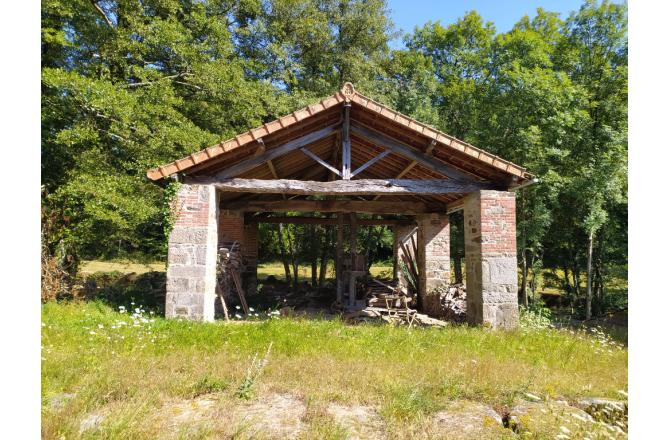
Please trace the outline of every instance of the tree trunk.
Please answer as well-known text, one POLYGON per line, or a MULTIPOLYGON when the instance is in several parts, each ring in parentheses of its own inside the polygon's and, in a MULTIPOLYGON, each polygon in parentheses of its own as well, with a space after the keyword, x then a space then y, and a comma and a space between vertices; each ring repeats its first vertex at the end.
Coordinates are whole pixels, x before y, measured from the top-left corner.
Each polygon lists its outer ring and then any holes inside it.
POLYGON ((587 269, 586 305, 585 316, 587 320, 591 319, 592 315, 592 308, 591 310, 592 302, 592 267, 593 245, 593 234, 591 231, 588 238, 588 246, 587 269))
POLYGON ((278 243, 279 251, 284 268, 285 273, 285 277, 288 284, 290 284, 292 279, 289 262, 287 256, 287 254, 283 234, 283 225, 278 223, 278 243))
POLYGON ((455 283, 459 284, 463 283, 462 261, 462 257, 459 255, 455 255, 454 259, 454 263, 455 283))

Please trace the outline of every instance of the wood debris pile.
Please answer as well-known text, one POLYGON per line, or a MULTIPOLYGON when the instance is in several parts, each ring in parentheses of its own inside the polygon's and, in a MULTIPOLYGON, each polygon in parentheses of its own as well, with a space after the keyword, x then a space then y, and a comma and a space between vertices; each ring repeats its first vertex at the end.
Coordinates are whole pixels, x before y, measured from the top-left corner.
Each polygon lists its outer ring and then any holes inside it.
POLYGON ((217 294, 221 302, 226 321, 229 317, 225 297, 230 298, 233 290, 237 293, 245 315, 249 315, 249 309, 242 286, 241 278, 242 262, 242 258, 239 245, 235 242, 230 248, 220 248, 218 254, 217 290, 217 294))
POLYGON ((394 325, 423 326, 436 326, 443 327, 447 325, 446 322, 432 318, 424 314, 418 313, 417 310, 410 308, 410 304, 414 303, 414 298, 410 296, 402 289, 396 286, 396 282, 374 280, 369 283, 366 293, 367 306, 360 310, 351 310, 343 314, 344 319, 349 322, 354 323, 374 321, 383 321, 394 325))
POLYGON ((445 320, 461 323, 466 321, 466 289, 465 285, 460 283, 448 286, 440 291, 440 303, 442 311, 441 315, 445 320))

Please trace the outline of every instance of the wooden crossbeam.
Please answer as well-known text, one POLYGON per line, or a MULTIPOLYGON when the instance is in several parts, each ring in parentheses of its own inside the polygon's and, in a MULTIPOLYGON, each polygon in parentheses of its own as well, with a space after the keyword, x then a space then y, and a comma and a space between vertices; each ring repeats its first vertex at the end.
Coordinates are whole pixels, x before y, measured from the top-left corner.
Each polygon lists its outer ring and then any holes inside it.
POLYGON ((252 200, 248 201, 235 201, 223 204, 221 208, 249 212, 353 212, 373 214, 392 214, 413 215, 437 212, 446 213, 446 204, 428 204, 421 202, 393 201, 375 201, 377 202, 350 200, 287 200, 269 201, 252 200))
POLYGON ((337 128, 335 124, 300 137, 277 147, 265 150, 263 153, 245 160, 217 173, 215 177, 219 179, 224 179, 234 177, 263 164, 269 160, 271 160, 324 138, 335 132, 337 128))
POLYGON ((319 195, 346 195, 353 196, 383 194, 388 195, 438 195, 456 193, 467 193, 481 189, 482 185, 476 183, 462 182, 452 179, 434 180, 380 179, 339 180, 326 182, 283 179, 266 180, 262 179, 251 179, 234 178, 230 179, 221 179, 199 180, 200 184, 211 184, 221 191, 284 194, 319 195))
POLYGON ((424 153, 416 150, 409 146, 397 140, 377 131, 362 126, 352 125, 351 132, 375 144, 412 160, 431 170, 451 178, 463 180, 474 181, 469 175, 443 163, 424 153))
POLYGON ((306 155, 315 161, 319 164, 341 177, 342 173, 336 168, 328 163, 324 160, 306 148, 304 147, 299 149, 306 155))
MULTIPOLYGON (((270 216, 266 217, 256 218, 254 217, 249 219, 247 223, 297 224, 338 225, 340 220, 336 218, 312 217, 295 216, 270 216)), ((365 226, 396 225, 411 225, 416 222, 410 220, 390 219, 358 219, 358 225, 365 226)), ((343 219, 343 224, 350 224, 343 219)))

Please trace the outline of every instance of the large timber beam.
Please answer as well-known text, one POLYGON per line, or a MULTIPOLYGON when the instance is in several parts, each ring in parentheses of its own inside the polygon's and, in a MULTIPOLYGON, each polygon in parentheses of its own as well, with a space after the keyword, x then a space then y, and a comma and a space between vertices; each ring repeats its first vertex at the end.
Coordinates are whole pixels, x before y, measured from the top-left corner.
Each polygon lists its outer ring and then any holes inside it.
POLYGON ((445 212, 447 208, 445 204, 428 204, 421 202, 395 201, 375 201, 377 202, 350 200, 292 200, 266 201, 252 200, 250 201, 234 201, 224 204, 225 209, 249 212, 351 212, 374 214, 392 214, 413 215, 436 212, 445 212))
MULTIPOLYGON (((247 220, 247 224, 255 223, 288 224, 305 224, 328 225, 338 225, 341 221, 337 218, 312 217, 296 216, 268 216, 266 217, 252 217, 247 220)), ((377 226, 388 225, 392 226, 401 225, 410 225, 415 224, 415 220, 385 219, 358 219, 357 224, 361 226, 377 226)), ((342 219, 343 224, 350 224, 344 219, 342 219)))
POLYGON ((281 179, 272 180, 232 178, 233 179, 200 179, 197 183, 214 185, 218 190, 228 192, 240 192, 311 195, 348 195, 352 196, 381 194, 386 195, 439 195, 455 193, 467 193, 483 189, 485 185, 472 182, 461 182, 457 180, 441 180, 375 179, 341 180, 324 182, 281 179))
POLYGON ((225 179, 233 177, 252 169, 278 157, 303 147, 309 144, 324 138, 336 132, 338 126, 332 125, 308 134, 296 139, 290 141, 275 148, 267 149, 260 154, 245 160, 215 174, 215 177, 219 179, 225 179))
POLYGON ((422 152, 414 149, 395 139, 377 131, 362 126, 354 125, 349 129, 352 133, 386 149, 408 158, 431 170, 454 179, 459 179, 465 181, 474 181, 471 176, 450 166, 449 166, 422 152))

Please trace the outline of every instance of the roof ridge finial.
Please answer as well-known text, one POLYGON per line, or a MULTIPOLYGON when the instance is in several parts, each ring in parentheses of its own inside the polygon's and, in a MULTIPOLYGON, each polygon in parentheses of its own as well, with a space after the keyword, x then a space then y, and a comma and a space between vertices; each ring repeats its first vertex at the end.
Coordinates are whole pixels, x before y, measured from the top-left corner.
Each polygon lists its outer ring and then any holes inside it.
POLYGON ((345 82, 341 88, 341 92, 347 102, 351 100, 352 97, 356 92, 352 83, 350 82, 345 82))

